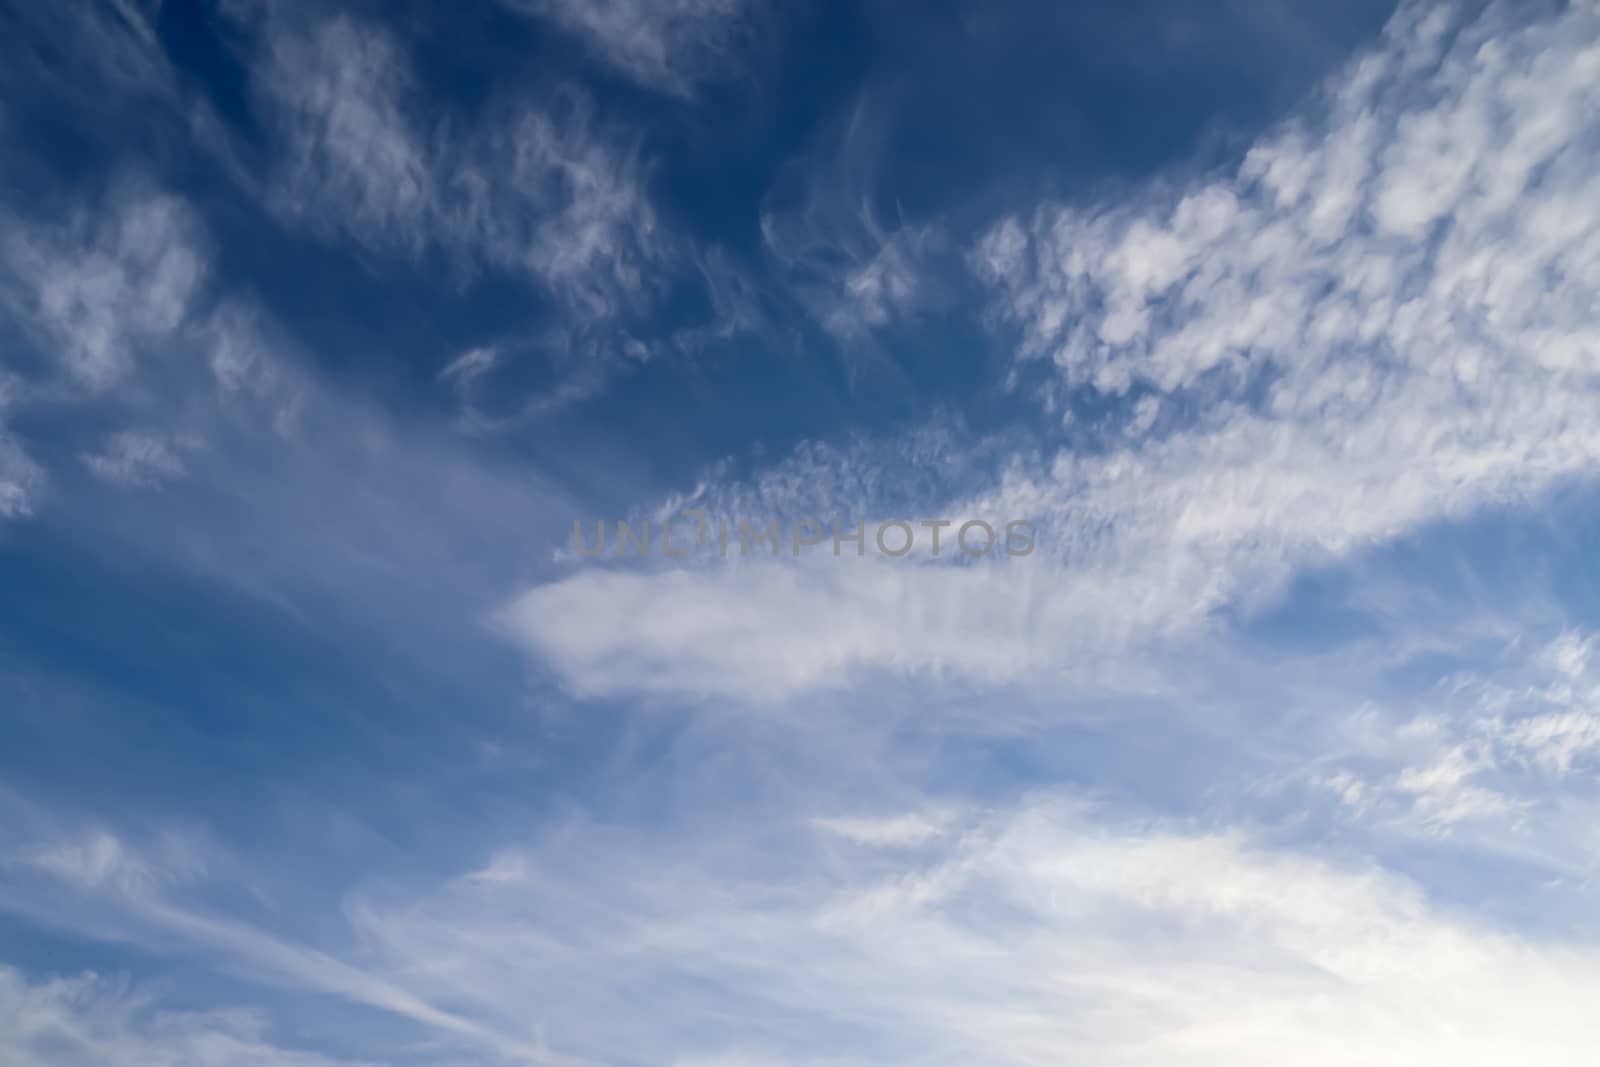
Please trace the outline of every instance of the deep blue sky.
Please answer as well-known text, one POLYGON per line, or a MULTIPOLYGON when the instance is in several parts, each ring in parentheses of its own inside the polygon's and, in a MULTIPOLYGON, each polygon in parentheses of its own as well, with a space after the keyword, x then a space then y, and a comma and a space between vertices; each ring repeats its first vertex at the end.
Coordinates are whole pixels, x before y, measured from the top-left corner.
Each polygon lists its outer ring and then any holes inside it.
POLYGON ((22 1065, 656 1065, 1576 1063, 1599 1039, 1589 1008, 1600 981, 1591 861, 1600 733, 1596 571, 1600 245, 1600 10, 1586 2, 775 4, 759 0, 500 0, 475 4, 87 1, 0 6, 0 1061, 22 1065), (688 509, 786 530, 779 556, 576 556, 572 524, 655 523, 688 509), (1030 522, 1034 554, 884 558, 870 546, 880 522, 1030 522), (868 551, 789 550, 792 521, 865 523, 868 551))

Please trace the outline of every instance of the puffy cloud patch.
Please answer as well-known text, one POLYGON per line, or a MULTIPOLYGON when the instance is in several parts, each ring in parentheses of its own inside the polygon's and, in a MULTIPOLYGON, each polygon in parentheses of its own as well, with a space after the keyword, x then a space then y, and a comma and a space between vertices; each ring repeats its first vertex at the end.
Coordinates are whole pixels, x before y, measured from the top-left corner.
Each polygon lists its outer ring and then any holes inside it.
POLYGON ((210 259, 201 227, 183 200, 158 192, 130 186, 113 191, 103 211, 77 216, 61 226, 23 224, 15 227, 0 249, 6 274, 5 298, 14 314, 31 327, 74 379, 93 389, 105 389, 128 376, 140 352, 186 323, 206 276, 210 259))

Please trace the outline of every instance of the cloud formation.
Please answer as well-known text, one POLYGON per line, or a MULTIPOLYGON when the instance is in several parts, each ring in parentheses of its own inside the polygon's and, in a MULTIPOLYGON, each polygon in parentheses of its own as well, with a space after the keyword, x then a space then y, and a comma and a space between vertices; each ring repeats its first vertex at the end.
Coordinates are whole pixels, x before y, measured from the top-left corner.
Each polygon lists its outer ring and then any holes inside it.
MULTIPOLYGON (((1530 497, 1592 469, 1600 450, 1592 295, 1600 285, 1600 217, 1594 137, 1600 12, 1585 3, 1539 16, 1499 6, 1460 26, 1449 7, 1406 5, 1374 49, 1354 60, 1314 104, 1258 140, 1236 169, 1183 190, 1134 192, 1113 207, 1050 204, 993 225, 972 251, 975 274, 993 289, 997 329, 1017 333, 1017 382, 1038 382, 1038 361, 1049 360, 1043 398, 1079 439, 1053 454, 1020 453, 998 482, 948 492, 929 512, 1033 518, 1054 561, 1022 580, 1011 568, 986 580, 901 567, 879 577, 893 592, 846 591, 806 618, 859 618, 861 600, 918 605, 946 582, 962 585, 961 610, 989 624, 980 643, 1013 650, 1001 667, 953 648, 930 611, 916 610, 853 646, 851 661, 883 668, 1020 680, 1060 675, 1061 656, 1030 655, 1028 649, 1075 649, 1092 659, 1149 639, 1196 632, 1223 605, 1259 603, 1300 566, 1344 556, 1435 523, 1530 497)), ((586 640, 525 626, 530 646, 579 688, 629 651, 635 664, 684 664, 684 649, 618 623, 620 612, 647 619, 688 598, 709 617, 759 614, 774 635, 791 607, 776 591, 799 577, 745 586, 730 574, 688 573, 630 580, 583 572, 522 599, 521 617, 540 616, 542 597, 588 619, 586 640)), ((758 639, 704 658, 701 691, 761 696, 737 683, 779 650, 758 639)), ((682 667, 630 674, 632 685, 683 690, 682 667)))
POLYGON ((241 1067, 364 1067, 360 1061, 339 1059, 275 1044, 268 1036, 266 1023, 257 1012, 245 1010, 181 1011, 164 1008, 157 996, 130 986, 125 980, 108 979, 91 973, 32 982, 11 967, 0 967, 0 1055, 16 1067, 90 1067, 110 1063, 141 1067, 184 1067, 195 1064, 226 1064, 241 1067))
MULTIPOLYGON (((227 146, 259 179, 215 172, 214 142, 183 162, 129 146, 120 183, 7 199, 0 248, 0 519, 4 572, 27 590, 0 642, 1 750, 20 752, 0 793, 0 914, 21 936, 0 968, 0 1061, 337 1067, 340 1055, 419 1065, 994 1065, 1567 1064, 1596 1046, 1600 958, 1592 934, 1600 679, 1592 617, 1518 599, 1531 565, 1513 553, 1479 601, 1434 557, 1374 593, 1375 557, 1426 551, 1507 509, 1530 525, 1600 458, 1594 292, 1600 291, 1600 7, 1405 5, 1382 39, 1230 165, 1199 177, 1022 205, 976 230, 904 218, 874 178, 884 125, 867 103, 821 134, 695 130, 693 150, 730 148, 768 192, 731 173, 706 222, 749 239, 744 252, 682 241, 651 197, 675 186, 625 121, 630 107, 688 123, 764 12, 744 3, 526 2, 492 28, 562 48, 577 36, 614 71, 661 93, 504 84, 438 94, 419 24, 245 1, 212 56, 232 74, 171 78, 153 5, 89 5, 105 69, 84 84, 122 86, 105 144, 150 79, 165 110, 202 82, 260 125, 227 146), (570 521, 614 505, 656 523, 695 507, 717 521, 863 523, 865 559, 824 539, 803 556, 584 559, 564 546, 570 521), (836 365, 956 325, 961 295, 979 298, 1003 375, 947 412, 860 403, 836 365), (1031 519, 1039 551, 1024 558, 880 558, 870 541, 884 519, 1031 519), (583 360, 604 350, 647 365, 633 389, 543 435, 461 438, 598 392, 606 366, 530 385, 523 354, 583 360), (354 337, 413 297, 405 321, 440 320, 411 363, 384 352, 305 353, 312 337, 354 337), (756 332, 740 362, 671 366, 658 355, 756 332), (98 977, 127 966, 154 984, 98 977)), ((29 16, 70 37, 79 10, 29 16)))
POLYGON ((509 7, 545 18, 580 38, 600 58, 621 73, 647 87, 676 96, 689 97, 701 83, 738 71, 742 63, 741 46, 750 42, 756 13, 750 0, 613 0, 503 0, 509 7))
POLYGON ((948 243, 938 223, 887 217, 882 207, 879 168, 885 142, 891 133, 890 106, 880 94, 866 94, 803 151, 787 162, 763 200, 760 221, 764 249, 784 280, 819 324, 841 344, 859 346, 872 331, 910 320, 938 301, 933 263, 948 243))
POLYGON ((128 376, 140 351, 185 323, 210 266, 201 226, 183 200, 133 184, 112 190, 99 210, 83 213, 59 225, 17 225, 10 230, 2 249, 7 310, 36 331, 46 348, 81 385, 103 390, 128 376))
POLYGON ((783 862, 755 837, 658 843, 589 826, 500 853, 478 871, 383 905, 359 895, 347 907, 377 968, 412 1002, 450 1002, 483 1019, 546 1018, 550 1041, 594 1062, 955 1063, 1054 1064, 1068 1053, 1095 1064, 1406 1064, 1441 1054, 1461 1064, 1561 1063, 1600 1037, 1586 1004, 1600 977, 1596 955, 1501 932, 1432 900, 1412 881, 1366 864, 1271 846, 1240 830, 1217 831, 1113 818, 1071 797, 1040 794, 1002 811, 950 810, 827 819, 788 828, 783 862), (655 1011, 628 1011, 634 984, 649 988, 655 1011), (602 1029, 582 1024, 599 1016, 619 1021, 602 1029))
POLYGON ((113 483, 125 486, 150 486, 183 475, 185 468, 180 452, 182 445, 169 442, 159 435, 121 432, 112 436, 101 451, 87 454, 83 457, 86 464, 96 475, 113 483))
POLYGON ((589 96, 575 87, 537 103, 508 100, 491 105, 481 122, 451 123, 429 117, 402 43, 384 29, 343 15, 306 23, 283 16, 262 19, 254 85, 284 149, 274 196, 280 213, 323 235, 343 235, 372 250, 414 259, 434 250, 468 273, 487 268, 527 273, 582 316, 615 317, 646 293, 644 266, 663 253, 637 150, 624 136, 599 125, 589 96))

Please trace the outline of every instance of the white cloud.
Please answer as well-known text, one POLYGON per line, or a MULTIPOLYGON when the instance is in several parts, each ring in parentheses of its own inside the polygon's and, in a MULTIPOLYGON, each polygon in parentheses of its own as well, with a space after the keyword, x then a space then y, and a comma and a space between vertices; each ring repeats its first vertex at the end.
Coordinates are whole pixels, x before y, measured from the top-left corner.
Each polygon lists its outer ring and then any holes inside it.
POLYGON ((120 432, 111 436, 100 451, 83 455, 84 461, 93 473, 106 480, 125 487, 149 487, 180 477, 186 472, 180 453, 182 443, 174 443, 159 435, 133 432, 120 432))
MULTIPOLYGON (((203 448, 218 428, 216 400, 249 400, 269 410, 280 431, 291 426, 302 392, 300 379, 281 356, 293 348, 269 317, 251 301, 211 292, 211 240, 190 202, 137 180, 127 180, 99 195, 76 201, 66 222, 19 221, 15 204, 6 209, 15 227, 0 243, 0 308, 21 337, 15 373, 0 377, 0 517, 30 515, 45 475, 5 424, 12 411, 30 415, 91 412, 98 423, 114 427, 74 452, 97 478, 121 486, 154 486, 186 474, 186 455, 203 448), (212 398, 205 394, 207 363, 216 388, 212 398), (166 430, 142 429, 154 422, 167 424, 166 430)), ((252 410, 236 403, 226 412, 232 421, 248 418, 252 410)))
POLYGON ((1440 680, 1423 699, 1397 707, 1369 704, 1346 716, 1337 730, 1319 740, 1317 783, 1335 792, 1362 822, 1401 834, 1452 839, 1503 853, 1510 850, 1557 871, 1588 877, 1586 850, 1572 848, 1570 821, 1576 808, 1594 800, 1583 773, 1600 759, 1600 673, 1589 662, 1594 639, 1568 630, 1540 644, 1527 632, 1500 655, 1440 680))
POLYGON ((762 202, 761 225, 764 248, 813 317, 839 341, 858 343, 874 330, 910 319, 938 301, 929 264, 948 242, 937 224, 884 218, 877 206, 876 168, 889 128, 889 107, 879 96, 868 93, 786 165, 762 202))
MULTIPOLYGON (((30 883, 0 862, 0 906, 47 924, 205 962, 233 976, 383 1009, 509 1062, 827 1065, 1055 1065, 1069 1058, 1091 1067, 1158 1062, 1176 1067, 1448 1063, 1568 1065, 1600 1041, 1590 1004, 1600 987, 1600 952, 1553 913, 1535 934, 1517 934, 1471 908, 1451 886, 1441 898, 1341 846, 1288 846, 1279 832, 1138 817, 1056 792, 964 802, 877 779, 897 800, 862 809, 849 758, 826 758, 820 781, 790 780, 783 803, 747 813, 727 801, 726 765, 693 748, 656 783, 707 805, 702 812, 663 812, 664 825, 557 817, 540 821, 494 849, 476 871, 327 891, 341 897, 354 939, 317 923, 322 944, 307 944, 215 910, 233 887, 195 869, 231 870, 229 862, 171 864, 102 831, 12 850, 48 882, 30 883)), ((1573 656, 1570 635, 1528 659, 1554 687, 1573 656)), ((841 757, 863 742, 863 731, 829 732, 821 756, 841 757)), ((1495 728, 1475 701, 1459 717, 1495 728)), ((721 751, 742 761, 762 756, 736 744, 721 751)), ((788 758, 798 735, 773 740, 788 758)), ((886 772, 873 754, 861 765, 886 772)))
POLYGON ((494 346, 477 346, 464 351, 443 368, 439 374, 439 380, 449 382, 459 391, 469 390, 477 380, 492 371, 499 359, 499 353, 494 346))
POLYGON ((43 472, 30 458, 15 438, 0 429, 0 519, 22 518, 32 514, 32 496, 43 479, 43 472))
POLYGON ((856 843, 883 848, 907 848, 925 845, 944 836, 948 829, 949 818, 941 813, 913 813, 881 817, 839 816, 818 819, 815 823, 818 827, 856 843))
POLYGON ((284 149, 274 197, 280 213, 324 236, 345 235, 374 250, 414 258, 436 249, 468 273, 485 267, 526 272, 564 300, 576 315, 606 318, 628 309, 648 288, 642 268, 663 252, 634 144, 596 122, 588 96, 572 88, 539 103, 495 101, 477 122, 456 124, 429 115, 401 44, 383 28, 341 16, 308 25, 269 15, 258 26, 260 54, 254 72, 255 87, 284 149))
POLYGON ((731 73, 743 65, 740 47, 750 42, 753 16, 751 0, 507 0, 503 0, 510 7, 546 18, 577 36, 610 65, 646 87, 681 96, 691 95, 699 84, 731 73))
POLYGON ((1251 605, 1303 565, 1346 555, 1438 522, 1521 501, 1592 470, 1600 455, 1600 341, 1591 296, 1600 286, 1600 181, 1594 137, 1600 108, 1600 10, 1582 3, 1527 23, 1528 11, 1497 6, 1451 35, 1420 5, 1403 7, 1377 48, 1353 61, 1318 100, 1251 148, 1238 169, 1172 195, 1158 189, 1105 208, 1051 205, 997 224, 974 250, 974 268, 994 288, 997 319, 1020 332, 1019 374, 1046 358, 1055 371, 1046 398, 1073 394, 1102 416, 1102 447, 1019 458, 988 488, 947 488, 924 499, 928 514, 1030 517, 1041 530, 1041 557, 979 574, 915 567, 849 570, 817 580, 756 569, 625 578, 588 571, 522 598, 523 637, 573 685, 707 692, 754 699, 828 683, 850 667, 943 672, 995 681, 1047 680, 1142 641, 1198 632, 1224 604, 1251 605), (678 632, 642 624, 683 604, 706 625, 678 632), (985 624, 959 639, 948 621, 957 610, 985 624), (540 604, 583 624, 558 633, 540 604), (1430 191, 1425 218, 1410 191, 1420 180, 1430 191), (876 604, 913 605, 902 615, 871 614, 876 604), (748 620, 738 640, 715 619, 748 620), (706 654, 687 633, 718 641, 706 654))
POLYGON ((218 302, 199 331, 198 336, 218 391, 226 399, 245 394, 272 403, 279 428, 289 425, 300 403, 303 389, 285 356, 294 350, 269 315, 251 302, 229 297, 218 302))
POLYGON ((145 878, 141 865, 127 857, 119 839, 100 831, 81 841, 67 841, 39 850, 28 859, 31 865, 78 885, 96 887, 115 877, 126 877, 138 880, 145 878))
POLYGON ((13 312, 45 339, 45 346, 82 385, 102 390, 130 374, 137 354, 187 321, 209 266, 202 232, 187 205, 175 197, 126 186, 113 192, 92 218, 78 217, 64 226, 15 224, 1 249, 7 280, 5 297, 13 312))
POLYGON ((0 1058, 13 1067, 95 1067, 108 1063, 126 1067, 191 1067, 198 1064, 225 1064, 231 1067, 361 1067, 356 1061, 338 1059, 277 1045, 268 1038, 265 1025, 257 1013, 237 1010, 201 1012, 165 1009, 158 999, 123 982, 91 974, 31 981, 16 969, 0 965, 0 1058))
POLYGON ((501 125, 485 130, 480 154, 451 175, 446 226, 496 262, 529 270, 569 301, 578 312, 596 316, 615 315, 651 287, 645 268, 665 252, 635 147, 599 129, 588 97, 575 93, 551 110, 519 109, 501 125))
MULTIPOLYGON (((1378 56, 1351 68, 1312 137, 1303 124, 1265 139, 1240 171, 1168 201, 1156 196, 1101 213, 1054 207, 997 225, 975 255, 1032 359, 1048 357, 1059 387, 1105 394, 1110 445, 1076 457, 1021 458, 983 488, 943 470, 948 445, 897 441, 898 457, 806 450, 745 486, 690 494, 757 518, 851 504, 870 523, 899 491, 932 504, 920 514, 1032 516, 1047 535, 1040 557, 984 566, 819 559, 649 573, 589 569, 530 590, 501 611, 499 622, 585 696, 652 691, 751 701, 790 698, 883 671, 1002 684, 1109 666, 1141 643, 1194 634, 1213 608, 1274 586, 1295 567, 1584 474, 1600 450, 1587 311, 1596 279, 1584 109, 1592 7, 1578 6, 1552 23, 1503 35, 1475 29, 1433 70, 1439 27, 1403 18, 1378 56), (1501 169, 1520 155, 1531 181, 1501 169)), ((577 825, 533 843, 505 843, 477 870, 428 884, 360 887, 344 900, 357 940, 339 938, 325 912, 290 935, 283 912, 229 914, 230 890, 100 831, 12 850, 0 867, 0 906, 46 925, 169 953, 244 979, 393 1013, 444 1040, 518 1062, 568 1062, 542 1040, 611 1062, 699 1064, 1306 1064, 1572 1064, 1599 1044, 1600 953, 1506 931, 1367 861, 1289 846, 1264 834, 1114 817, 1063 798, 886 804, 865 814, 811 796, 774 821, 717 822, 698 840, 661 812, 660 826, 577 825)), ((1461 679, 1421 714, 1373 724, 1356 761, 1315 772, 1360 818, 1443 836, 1546 814, 1572 798, 1600 749, 1590 638, 1567 633, 1536 652, 1519 674, 1461 679)), ((239 528, 279 511, 296 517, 290 550, 230 580, 275 585, 278 574, 342 593, 357 572, 401 606, 417 573, 453 590, 477 577, 460 538, 417 515, 504 505, 516 488, 358 425, 354 461, 333 434, 279 464, 297 475, 252 487, 239 528)), ((495 188, 442 192, 438 164, 402 102, 408 89, 372 69, 397 57, 334 35, 355 63, 311 82, 290 181, 324 225, 414 255, 413 222, 427 242, 516 259, 495 188), (348 74, 352 100, 329 96, 348 74)), ((127 1011, 96 982, 34 983, 0 968, 0 1055, 33 1062, 326 1064, 271 1044, 259 1018, 127 1011)), ((611 250, 632 202, 599 156, 538 115, 505 135, 534 178, 590 197, 549 224, 556 251, 520 262, 581 305, 637 283, 611 250)), ((846 323, 888 321, 914 308, 921 288, 888 239, 845 274, 846 323)), ((233 308, 202 326, 218 388, 233 395, 272 377, 248 312, 233 308)), ((122 433, 90 466, 130 482, 177 474, 177 451, 163 438, 122 433)), ((476 349, 441 375, 465 386, 499 356, 476 349)), ((113 364, 160 331, 127 327, 125 342, 113 364)), ((515 525, 552 510, 544 498, 514 509, 515 525)), ((0 438, 0 514, 11 470, 0 438)), ((270 520, 240 543, 277 541, 270 520)), ((674 802, 708 785, 674 780, 674 802)), ((871 733, 829 739, 841 753, 871 733)))
POLYGON ((178 890, 204 882, 205 859, 171 847, 145 854, 104 830, 22 847, 19 854, 0 856, 0 907, 48 926, 62 926, 110 940, 143 944, 165 954, 178 949, 214 963, 221 970, 273 986, 312 992, 387 1012, 514 1063, 577 1067, 582 1063, 546 1049, 539 1041, 434 1005, 395 983, 332 954, 285 940, 247 922, 214 914, 183 899, 178 890), (19 872, 44 875, 49 881, 19 877, 19 872))
POLYGON ((915 1064, 1167 1064, 1171 1065, 1497 1063, 1565 1064, 1600 1038, 1587 1004, 1600 984, 1600 959, 1592 950, 1541 945, 1452 914, 1406 880, 1371 866, 1267 847, 1247 835, 1109 821, 1066 799, 1039 796, 1013 809, 930 815, 929 825, 955 824, 930 848, 928 834, 876 833, 852 834, 857 852, 823 851, 836 826, 815 839, 791 830, 784 849, 802 873, 769 874, 775 861, 731 840, 653 848, 638 841, 563 835, 516 860, 500 856, 497 877, 460 880, 430 896, 383 910, 363 904, 352 913, 392 967, 491 1012, 533 1002, 560 1007, 590 1056, 614 1061, 719 1062, 718 1056, 785 1064, 867 1061, 915 1064), (649 985, 656 1008, 598 1033, 570 1020, 620 1017, 619 973, 649 985))
POLYGON ((405 107, 406 94, 416 92, 407 66, 394 41, 382 30, 339 16, 303 33, 273 24, 262 43, 267 53, 258 73, 258 87, 269 99, 289 149, 281 190, 281 209, 318 225, 342 228, 358 236, 416 254, 426 243, 434 189, 426 148, 405 107))
MULTIPOLYGON (((909 317, 921 309, 926 281, 920 274, 930 245, 937 244, 939 235, 932 227, 903 227, 880 239, 881 243, 865 262, 847 272, 841 291, 822 314, 823 325, 836 336, 846 340, 872 329, 909 317)), ((869 218, 865 223, 870 229, 872 224, 869 218)))
POLYGON ((645 574, 594 569, 532 589, 499 613, 495 621, 509 636, 552 663, 577 695, 599 696, 643 689, 684 696, 709 696, 761 704, 790 699, 810 689, 849 687, 876 672, 959 678, 1000 685, 1037 672, 1091 672, 1121 651, 1141 627, 1149 638, 1164 625, 1162 603, 1130 604, 1114 576, 1089 576, 1066 585, 1027 557, 974 567, 947 562, 923 567, 897 562, 832 556, 829 542, 817 548, 819 560, 807 566, 768 561, 708 570, 645 574))

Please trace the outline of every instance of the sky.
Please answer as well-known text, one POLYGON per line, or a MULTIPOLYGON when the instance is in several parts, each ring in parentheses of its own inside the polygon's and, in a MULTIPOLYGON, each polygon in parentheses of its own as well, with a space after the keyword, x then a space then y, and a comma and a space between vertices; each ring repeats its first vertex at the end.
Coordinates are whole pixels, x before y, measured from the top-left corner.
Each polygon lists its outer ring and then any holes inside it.
POLYGON ((1600 4, 1593 0, 1132 0, 1116 3, 703 0, 0 0, 0 1062, 9 1067, 1055 1067, 1586 1066, 1600 1046, 1600 568, 1600 4))

